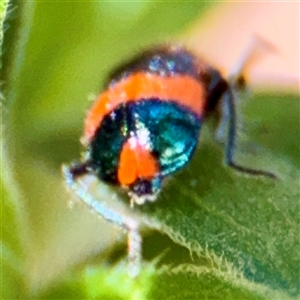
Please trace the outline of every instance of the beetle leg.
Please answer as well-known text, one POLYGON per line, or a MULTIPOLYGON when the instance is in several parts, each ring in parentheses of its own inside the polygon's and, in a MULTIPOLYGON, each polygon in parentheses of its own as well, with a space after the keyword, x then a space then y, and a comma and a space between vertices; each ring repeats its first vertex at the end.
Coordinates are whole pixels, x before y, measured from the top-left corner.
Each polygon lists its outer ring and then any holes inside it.
POLYGON ((84 189, 76 179, 82 175, 86 175, 90 173, 87 162, 80 164, 74 164, 74 166, 68 166, 64 165, 62 170, 65 177, 66 183, 70 190, 74 192, 85 206, 92 212, 126 231, 128 236, 128 253, 129 267, 128 272, 130 276, 134 278, 139 274, 141 261, 141 237, 139 231, 139 225, 138 221, 126 215, 123 215, 119 212, 110 208, 93 197, 88 191, 84 189))

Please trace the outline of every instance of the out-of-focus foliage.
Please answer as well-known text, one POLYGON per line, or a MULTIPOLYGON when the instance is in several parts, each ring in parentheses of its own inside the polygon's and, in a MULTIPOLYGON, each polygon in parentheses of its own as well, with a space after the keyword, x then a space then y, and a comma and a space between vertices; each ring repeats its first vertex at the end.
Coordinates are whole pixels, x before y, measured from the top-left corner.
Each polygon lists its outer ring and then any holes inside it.
POLYGON ((145 262, 140 276, 135 282, 127 277, 124 251, 120 239, 124 236, 104 222, 93 217, 82 206, 68 210, 67 201, 71 196, 65 191, 60 171, 61 164, 79 157, 79 139, 84 116, 90 104, 87 100, 99 92, 109 70, 147 45, 164 41, 177 34, 203 13, 208 5, 198 2, 63 2, 32 1, 23 3, 12 2, 7 20, 3 50, 2 82, 4 95, 2 156, 4 161, 1 223, 2 227, 2 299, 202 299, 289 299, 299 295, 299 233, 298 229, 299 193, 299 96, 271 94, 256 95, 242 105, 243 125, 239 141, 237 160, 247 165, 273 170, 281 178, 277 181, 240 175, 222 165, 222 147, 211 141, 207 126, 201 133, 201 144, 190 166, 175 176, 166 187, 157 201, 138 208, 143 216, 159 226, 164 235, 156 234, 145 238, 144 247, 145 262))

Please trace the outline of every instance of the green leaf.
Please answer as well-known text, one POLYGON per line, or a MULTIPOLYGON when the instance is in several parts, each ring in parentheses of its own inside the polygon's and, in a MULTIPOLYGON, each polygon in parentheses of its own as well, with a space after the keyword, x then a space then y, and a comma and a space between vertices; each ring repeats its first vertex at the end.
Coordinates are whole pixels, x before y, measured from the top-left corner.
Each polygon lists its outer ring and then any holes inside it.
POLYGON ((134 209, 155 229, 159 229, 162 235, 156 233, 144 238, 144 262, 140 277, 134 282, 127 277, 123 241, 124 235, 79 206, 70 211, 66 203, 72 196, 65 191, 60 170, 61 164, 79 157, 79 139, 85 112, 91 104, 85 100, 99 93, 108 71, 143 46, 163 41, 181 30, 207 6, 200 2, 125 2, 89 2, 29 1, 12 5, 12 12, 8 22, 10 26, 5 33, 3 58, 5 146, 5 191, 2 208, 3 242, 3 264, 4 294, 7 299, 22 297, 41 299, 215 299, 291 299, 299 296, 299 165, 299 113, 298 96, 292 95, 264 94, 256 95, 244 103, 240 110, 244 127, 240 131, 236 160, 243 164, 272 171, 280 177, 278 181, 242 175, 223 165, 223 149, 211 139, 208 127, 203 128, 197 153, 187 168, 174 176, 166 186, 158 200, 134 209), (113 260, 115 254, 119 259, 113 260))
MULTIPOLYGON (((5 30, 4 23, 5 18, 7 13, 8 5, 9 1, 7 0, 2 0, 0 3, 0 47, 1 45, 0 52, 0 57, 2 57, 3 43, 3 35, 5 30)), ((0 65, 0 69, 2 69, 2 61, 1 59, 0 65)))
MULTIPOLYGON (((25 283, 23 270, 24 264, 24 253, 26 244, 24 240, 24 231, 21 226, 25 225, 26 221, 22 211, 22 206, 19 202, 20 198, 14 189, 13 183, 6 174, 5 178, 1 178, 1 278, 0 276, 1 283, 1 287, 0 291, 1 299, 22 299, 26 293, 26 283, 25 283)), ((6 158, 2 151, 2 157, 6 158)))
MULTIPOLYGON (((214 262, 218 268, 224 268, 228 263, 231 267, 222 276, 225 280, 240 285, 239 280, 232 280, 232 273, 249 282, 249 286, 253 283, 260 285, 262 289, 255 287, 252 292, 264 298, 266 289, 275 291, 271 299, 287 299, 285 293, 295 296, 299 294, 299 233, 298 228, 299 196, 299 125, 299 108, 297 96, 258 95, 249 101, 244 110, 249 130, 254 136, 261 132, 261 143, 243 146, 245 153, 238 153, 237 159, 245 165, 270 170, 280 177, 275 181, 265 178, 256 178, 239 174, 222 164, 222 154, 219 147, 208 141, 204 136, 195 157, 187 170, 176 176, 165 189, 161 197, 156 205, 147 205, 143 210, 160 222, 164 232, 176 242, 187 247, 191 251, 203 258, 214 262), (283 141, 287 147, 282 147, 283 141)), ((215 273, 213 267, 210 272, 215 273)))
MULTIPOLYGON (((6 129, 2 122, 2 117, 1 119, 1 131, 0 135, 1 151, 1 172, 0 181, 1 187, 0 191, 1 203, 0 210, 1 222, 1 226, 0 230, 1 234, 1 260, 0 291, 1 299, 23 299, 27 294, 26 284, 24 278, 23 268, 24 264, 24 254, 26 247, 26 229, 25 229, 27 221, 26 215, 23 210, 23 206, 21 202, 21 197, 14 181, 14 175, 12 171, 5 138, 3 137, 3 133, 6 129)), ((0 4, 0 44, 1 48, 0 57, 2 58, 3 50, 3 34, 7 28, 4 22, 10 9, 8 1, 2 1, 0 4)), ((1 90, 0 98, 3 102, 4 96, 1 90)), ((2 69, 2 59, 0 68, 2 69)), ((1 110, 1 117, 3 114, 1 110)))

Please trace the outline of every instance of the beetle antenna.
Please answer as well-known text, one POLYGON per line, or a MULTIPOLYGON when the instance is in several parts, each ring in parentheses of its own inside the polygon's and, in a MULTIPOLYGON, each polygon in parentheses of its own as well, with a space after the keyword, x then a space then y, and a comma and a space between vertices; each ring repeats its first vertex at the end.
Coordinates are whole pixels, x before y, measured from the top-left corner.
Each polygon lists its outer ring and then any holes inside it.
POLYGON ((269 42, 264 38, 260 36, 255 34, 252 39, 249 45, 245 51, 243 55, 232 70, 229 75, 229 81, 233 86, 239 90, 243 90, 246 85, 246 78, 249 71, 253 64, 260 60, 266 53, 274 53, 278 52, 277 48, 269 42))

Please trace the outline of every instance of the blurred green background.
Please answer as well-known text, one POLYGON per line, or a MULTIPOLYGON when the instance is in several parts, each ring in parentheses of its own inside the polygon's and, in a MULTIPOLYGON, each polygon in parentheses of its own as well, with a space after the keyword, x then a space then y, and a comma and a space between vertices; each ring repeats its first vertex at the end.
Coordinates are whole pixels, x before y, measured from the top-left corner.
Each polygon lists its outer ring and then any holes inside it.
POLYGON ((236 174, 222 165, 222 150, 209 139, 209 129, 204 129, 202 150, 198 151, 191 167, 176 176, 166 188, 157 204, 141 208, 141 212, 154 220, 166 235, 154 234, 145 239, 145 256, 150 260, 164 253, 160 266, 169 266, 168 271, 158 270, 152 262, 144 269, 138 282, 131 282, 127 277, 123 258, 116 268, 105 264, 106 259, 121 250, 119 256, 124 257, 124 235, 107 223, 94 217, 80 205, 69 210, 68 201, 73 196, 66 192, 60 170, 62 164, 80 157, 81 148, 79 142, 84 118, 93 98, 99 93, 109 70, 148 45, 175 40, 181 32, 208 12, 215 5, 202 2, 154 2, 142 1, 130 2, 80 1, 33 1, 27 2, 11 1, 5 25, 2 78, 3 102, 3 156, 2 253, 2 299, 30 299, 35 298, 58 299, 86 298, 99 299, 199 299, 238 299, 293 298, 299 294, 297 275, 299 275, 299 237, 297 213, 299 209, 299 109, 298 94, 261 94, 242 104, 245 115, 243 119, 248 131, 243 131, 241 151, 238 156, 239 161, 273 170, 283 179, 275 184, 266 179, 254 179, 236 174), (194 260, 190 259, 189 251, 194 252, 194 260))

